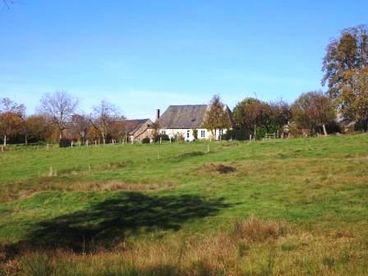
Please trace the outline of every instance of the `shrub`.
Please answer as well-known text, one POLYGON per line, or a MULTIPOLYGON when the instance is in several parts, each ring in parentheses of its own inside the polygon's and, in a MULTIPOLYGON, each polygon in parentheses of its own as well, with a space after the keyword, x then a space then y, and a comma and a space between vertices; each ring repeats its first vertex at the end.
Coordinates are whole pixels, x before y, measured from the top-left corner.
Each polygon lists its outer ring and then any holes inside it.
POLYGON ((175 135, 175 141, 182 142, 186 141, 185 140, 184 136, 181 134, 179 133, 175 135))
POLYGON ((146 137, 142 139, 142 144, 149 144, 150 142, 150 138, 148 137, 146 137))
POLYGON ((71 147, 71 145, 72 141, 69 139, 61 139, 59 142, 59 146, 62 147, 71 147))
POLYGON ((170 139, 168 135, 166 134, 162 134, 161 136, 161 140, 164 141, 170 141, 170 139))
POLYGON ((162 142, 166 141, 170 141, 170 137, 166 134, 158 134, 160 135, 156 135, 154 138, 154 140, 157 144, 158 141, 159 143, 161 139, 162 142))
POLYGON ((226 133, 222 135, 221 139, 224 140, 248 140, 250 132, 247 130, 243 128, 236 128, 232 129, 229 129, 226 133))
POLYGON ((198 138, 198 131, 199 130, 195 129, 194 128, 193 133, 194 140, 197 140, 198 138))
POLYGON ((368 130, 368 119, 364 120, 362 120, 357 122, 354 126, 354 130, 367 132, 368 130))

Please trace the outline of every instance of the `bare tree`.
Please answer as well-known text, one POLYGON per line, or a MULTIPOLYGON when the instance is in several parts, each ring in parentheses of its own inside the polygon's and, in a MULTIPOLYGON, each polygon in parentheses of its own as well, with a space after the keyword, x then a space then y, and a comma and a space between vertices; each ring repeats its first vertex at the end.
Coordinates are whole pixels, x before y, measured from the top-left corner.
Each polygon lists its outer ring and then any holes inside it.
POLYGON ((110 128, 109 135, 110 133, 111 138, 117 141, 122 142, 126 136, 127 135, 126 130, 125 122, 125 118, 121 117, 116 120, 115 120, 111 123, 110 128))
POLYGON ((63 139, 64 131, 68 126, 68 124, 71 120, 72 115, 74 114, 78 105, 78 100, 70 95, 66 91, 61 90, 51 94, 46 94, 42 97, 40 111, 47 114, 51 118, 54 125, 58 128, 59 132, 59 136, 60 140, 63 139))
POLYGON ((72 117, 71 122, 71 126, 73 135, 78 137, 78 140, 83 144, 85 144, 88 133, 88 131, 91 125, 89 118, 85 115, 75 114, 72 117))
POLYGON ((104 100, 102 100, 99 105, 94 107, 93 110, 93 114, 91 115, 91 119, 90 121, 94 127, 99 132, 102 139, 103 144, 105 144, 108 135, 114 122, 120 118, 120 119, 124 118, 120 115, 120 113, 117 107, 110 103, 104 100))
POLYGON ((13 0, 3 0, 1 1, 3 4, 4 5, 8 8, 11 7, 9 6, 15 3, 15 1, 13 0))

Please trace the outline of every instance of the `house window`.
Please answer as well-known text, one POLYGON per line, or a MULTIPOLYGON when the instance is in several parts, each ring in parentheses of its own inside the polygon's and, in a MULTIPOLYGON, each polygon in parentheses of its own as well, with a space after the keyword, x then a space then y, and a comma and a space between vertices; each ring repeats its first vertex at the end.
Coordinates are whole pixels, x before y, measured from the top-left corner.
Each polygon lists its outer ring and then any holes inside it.
POLYGON ((205 138, 206 133, 205 130, 201 130, 201 138, 205 138))
POLYGON ((166 135, 166 131, 164 130, 162 130, 161 133, 162 135, 166 135))
POLYGON ((223 129, 221 129, 220 128, 219 133, 220 136, 223 135, 223 129))
POLYGON ((187 130, 187 139, 191 138, 190 137, 190 130, 187 130))

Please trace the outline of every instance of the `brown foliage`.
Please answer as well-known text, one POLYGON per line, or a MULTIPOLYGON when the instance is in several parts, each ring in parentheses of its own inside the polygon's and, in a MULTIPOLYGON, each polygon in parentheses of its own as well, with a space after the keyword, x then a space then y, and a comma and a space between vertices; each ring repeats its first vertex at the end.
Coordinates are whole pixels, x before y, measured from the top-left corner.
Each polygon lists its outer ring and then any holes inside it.
POLYGON ((228 109, 221 101, 220 97, 216 95, 212 97, 212 99, 206 114, 205 119, 203 123, 203 127, 208 129, 211 130, 212 134, 214 134, 213 132, 218 129, 226 129, 231 128, 232 124, 228 109))
POLYGON ((24 123, 25 125, 25 136, 28 138, 25 140, 29 141, 28 140, 33 142, 44 141, 50 141, 55 130, 51 125, 47 117, 43 115, 39 115, 35 114, 37 115, 32 115, 26 118, 24 123))
POLYGON ((4 146, 6 146, 7 141, 12 135, 16 135, 23 128, 23 124, 25 109, 24 105, 19 105, 8 98, 3 98, 0 102, 0 133, 3 137, 4 146))
POLYGON ((360 70, 354 70, 348 71, 345 75, 346 83, 341 90, 341 95, 336 101, 339 105, 341 111, 347 119, 354 121, 368 120, 368 69, 366 68, 360 70))
POLYGON ((318 91, 314 91, 302 94, 294 103, 291 108, 292 109, 293 119, 299 129, 308 129, 315 133, 318 132, 318 128, 323 126, 334 120, 336 117, 336 112, 331 100, 322 92, 318 91))
POLYGON ((322 84, 328 84, 329 92, 333 98, 339 97, 341 91, 340 90, 346 83, 344 76, 348 71, 355 70, 359 70, 368 66, 368 28, 364 25, 354 27, 346 29, 342 31, 340 37, 331 41, 327 47, 326 54, 323 61, 323 70, 325 74, 322 80, 322 84))

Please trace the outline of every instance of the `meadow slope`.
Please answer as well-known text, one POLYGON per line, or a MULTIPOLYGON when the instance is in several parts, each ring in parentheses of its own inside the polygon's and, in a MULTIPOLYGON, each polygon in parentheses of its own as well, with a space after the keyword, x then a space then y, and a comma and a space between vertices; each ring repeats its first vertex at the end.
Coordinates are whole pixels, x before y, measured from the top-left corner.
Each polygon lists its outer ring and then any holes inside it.
POLYGON ((344 275, 350 274, 363 275, 368 273, 368 134, 361 135, 266 141, 148 145, 114 145, 67 148, 14 148, 0 154, 0 274, 39 275, 45 274, 64 275, 164 275, 228 275, 315 274, 344 275))

